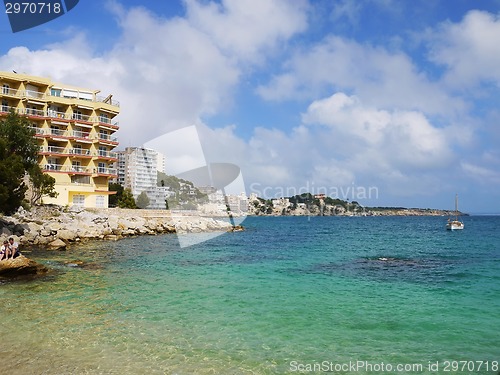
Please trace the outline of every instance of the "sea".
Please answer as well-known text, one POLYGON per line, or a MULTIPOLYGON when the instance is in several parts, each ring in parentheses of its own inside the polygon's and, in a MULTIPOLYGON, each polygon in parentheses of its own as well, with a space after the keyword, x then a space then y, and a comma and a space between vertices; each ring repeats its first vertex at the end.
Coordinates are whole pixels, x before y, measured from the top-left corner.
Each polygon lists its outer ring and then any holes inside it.
MULTIPOLYGON (((176 235, 143 236, 111 242, 89 242, 72 246, 68 250, 52 252, 25 248, 25 255, 49 267, 51 271, 46 277, 0 282, 0 374, 285 374, 500 374, 500 216, 464 216, 464 231, 445 231, 445 217, 249 217, 243 223, 246 231, 224 234, 189 247, 180 247, 176 235)), ((205 234, 192 234, 199 241, 205 234)))

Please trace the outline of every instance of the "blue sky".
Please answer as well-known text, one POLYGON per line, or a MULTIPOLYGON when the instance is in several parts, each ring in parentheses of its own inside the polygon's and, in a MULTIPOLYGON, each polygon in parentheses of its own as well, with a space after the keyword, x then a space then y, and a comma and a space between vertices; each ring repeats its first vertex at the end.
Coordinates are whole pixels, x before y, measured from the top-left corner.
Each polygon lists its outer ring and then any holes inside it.
MULTIPOLYGON (((112 93, 121 103, 119 139, 122 147, 138 146, 174 130, 196 124, 207 161, 239 164, 249 193, 265 191, 272 195, 308 187, 338 194, 356 188, 357 196, 342 196, 368 205, 452 208, 455 193, 459 193, 461 208, 468 212, 500 213, 500 0, 480 1, 427 1, 415 2, 388 0, 340 1, 231 0, 141 1, 81 1, 72 11, 46 24, 13 35, 6 14, 0 15, 0 69, 50 77, 56 81, 102 90, 103 94, 112 93), (377 196, 362 197, 362 190, 377 187, 377 196)), ((190 139, 181 148, 189 150, 190 139)))

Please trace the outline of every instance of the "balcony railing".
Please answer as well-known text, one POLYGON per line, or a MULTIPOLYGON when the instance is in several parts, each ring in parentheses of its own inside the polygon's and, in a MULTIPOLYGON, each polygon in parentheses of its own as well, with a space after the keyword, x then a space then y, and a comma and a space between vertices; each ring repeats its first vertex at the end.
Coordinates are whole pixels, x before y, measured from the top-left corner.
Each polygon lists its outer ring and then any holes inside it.
POLYGON ((30 90, 25 90, 24 93, 24 97, 28 98, 43 99, 44 99, 45 95, 46 94, 41 92, 30 90))
POLYGON ((110 127, 119 128, 119 123, 108 118, 99 116, 90 116, 76 113, 68 114, 49 109, 48 111, 45 111, 37 109, 25 108, 23 109, 4 105, 0 105, 0 112, 8 113, 12 110, 16 113, 22 115, 34 116, 55 119, 82 121, 94 123, 99 123, 109 125, 110 127))
POLYGON ((63 112, 59 112, 54 110, 49 109, 47 112, 46 118, 47 117, 57 119, 71 120, 71 115, 63 112))
POLYGON ((102 167, 98 167, 94 169, 94 172, 98 174, 115 175, 117 175, 117 169, 115 168, 102 167))
POLYGON ((107 134, 101 133, 99 133, 98 136, 98 140, 114 142, 118 142, 118 139, 107 134))
POLYGON ((43 129, 33 126, 27 128, 30 128, 28 129, 34 130, 36 136, 37 135, 43 135, 44 133, 44 129, 43 129))
POLYGON ((96 156, 103 158, 112 158, 116 159, 118 156, 119 155, 115 152, 102 150, 98 150, 98 154, 96 156))
POLYGON ((86 149, 78 148, 71 148, 68 150, 70 154, 77 155, 86 156, 90 156, 90 150, 86 149))
POLYGON ((68 131, 67 134, 68 137, 86 139, 91 139, 89 134, 88 132, 84 132, 75 130, 73 131, 68 131))
POLYGON ((11 87, 2 87, 2 94, 5 95, 17 97, 20 92, 19 90, 10 88, 11 87))
POLYGON ((73 113, 72 115, 72 119, 76 121, 81 120, 79 121, 91 122, 95 122, 94 117, 93 117, 86 115, 78 113, 73 113))
POLYGON ((90 150, 81 148, 68 148, 56 146, 40 146, 39 151, 41 153, 57 154, 73 156, 92 156, 90 152, 90 150))
POLYGON ((51 146, 43 147, 45 146, 40 146, 39 151, 40 153, 59 154, 68 154, 65 147, 51 146))
POLYGON ((120 102, 111 98, 108 99, 108 97, 98 96, 96 94, 96 101, 99 102, 106 103, 115 106, 120 107, 120 102), (109 100, 106 100, 107 99, 109 100))
MULTIPOLYGON (((18 90, 10 88, 4 87, 2 89, 2 94, 12 96, 23 98, 45 99, 48 97, 61 97, 60 93, 56 95, 52 95, 52 93, 48 93, 31 90, 18 90)), ((89 99, 86 97, 81 97, 77 93, 77 97, 68 97, 71 99, 85 100, 88 101, 109 104, 113 106, 120 107, 119 101, 113 99, 108 97, 100 96, 92 96, 95 98, 89 99)))
POLYGON ((62 171, 63 169, 63 165, 59 164, 55 164, 49 163, 44 165, 43 168, 44 171, 62 171))
POLYGON ((91 174, 93 169, 85 166, 72 165, 65 168, 64 171, 71 173, 71 172, 80 173, 84 173, 91 174))
POLYGON ((40 129, 45 132, 43 133, 45 134, 57 136, 65 136, 66 131, 64 130, 51 128, 49 129, 40 129))

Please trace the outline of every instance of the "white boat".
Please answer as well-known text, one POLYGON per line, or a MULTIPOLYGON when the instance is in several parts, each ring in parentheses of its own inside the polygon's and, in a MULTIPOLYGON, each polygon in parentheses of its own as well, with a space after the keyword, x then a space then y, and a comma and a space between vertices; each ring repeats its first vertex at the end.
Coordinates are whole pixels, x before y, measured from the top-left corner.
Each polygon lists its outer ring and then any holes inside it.
POLYGON ((458 194, 456 194, 455 201, 455 215, 454 219, 450 218, 449 217, 446 225, 446 229, 449 230, 463 230, 464 228, 464 223, 458 219, 458 194))

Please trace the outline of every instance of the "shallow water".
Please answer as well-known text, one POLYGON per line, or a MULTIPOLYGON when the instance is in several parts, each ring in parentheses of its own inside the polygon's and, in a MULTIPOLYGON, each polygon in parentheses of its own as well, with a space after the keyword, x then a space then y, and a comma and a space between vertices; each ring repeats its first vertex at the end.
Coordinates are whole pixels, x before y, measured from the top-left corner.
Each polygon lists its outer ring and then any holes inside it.
MULTIPOLYGON (((444 231, 445 218, 419 217, 378 218, 316 217, 247 218, 245 232, 230 233, 188 248, 180 248, 174 235, 148 237, 79 245, 65 252, 33 252, 27 255, 55 270, 49 276, 33 281, 8 282, 0 285, 2 324, 0 329, 3 352, 11 360, 3 362, 0 374, 282 374, 326 362, 339 365, 359 360, 373 366, 379 364, 420 364, 417 373, 447 373, 446 361, 474 361, 474 373, 494 373, 494 361, 500 361, 500 217, 467 217, 463 232, 444 231), (81 259, 92 266, 87 268, 69 267, 63 263, 81 259), (488 361, 489 372, 484 363, 479 371, 477 361, 488 361), (430 364, 437 364, 437 371, 431 371, 430 364)), ((374 373, 359 367, 357 373, 374 373)))

